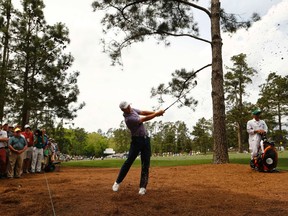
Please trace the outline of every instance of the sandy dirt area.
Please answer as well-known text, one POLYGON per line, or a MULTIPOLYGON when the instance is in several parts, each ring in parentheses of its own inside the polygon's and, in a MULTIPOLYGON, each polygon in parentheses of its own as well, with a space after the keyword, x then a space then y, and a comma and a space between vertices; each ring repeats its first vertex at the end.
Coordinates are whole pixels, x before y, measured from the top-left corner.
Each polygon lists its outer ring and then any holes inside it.
POLYGON ((288 215, 288 171, 282 171, 278 173, 261 173, 250 170, 249 165, 238 165, 232 164, 214 165, 199 165, 176 167, 151 167, 150 172, 150 177, 146 195, 138 195, 140 172, 140 168, 132 168, 117 192, 113 192, 111 188, 119 170, 115 168, 79 168, 61 167, 59 171, 41 174, 25 174, 19 179, 0 179, 0 215, 6 216, 15 215, 40 215, 78 216, 87 215, 135 215, 140 216, 159 215, 187 215, 200 216, 227 215, 232 216, 277 215, 281 216, 288 215))

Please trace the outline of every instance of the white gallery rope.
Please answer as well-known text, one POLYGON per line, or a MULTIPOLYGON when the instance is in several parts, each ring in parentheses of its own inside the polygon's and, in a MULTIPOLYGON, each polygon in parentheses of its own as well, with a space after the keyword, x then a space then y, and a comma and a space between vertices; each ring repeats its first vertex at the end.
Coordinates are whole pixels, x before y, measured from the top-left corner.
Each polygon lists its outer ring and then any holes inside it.
POLYGON ((44 173, 45 177, 48 190, 50 199, 53 212, 53 215, 56 216, 55 210, 54 207, 52 198, 51 193, 49 186, 48 181, 46 174, 47 173, 44 173))

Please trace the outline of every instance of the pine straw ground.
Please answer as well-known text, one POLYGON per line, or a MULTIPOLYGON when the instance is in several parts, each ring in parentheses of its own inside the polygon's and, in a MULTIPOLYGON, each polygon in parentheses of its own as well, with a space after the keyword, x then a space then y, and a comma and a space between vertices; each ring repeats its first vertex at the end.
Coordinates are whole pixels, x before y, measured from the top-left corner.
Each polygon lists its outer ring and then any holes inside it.
POLYGON ((119 170, 115 168, 81 168, 61 167, 60 171, 42 174, 25 174, 19 179, 0 179, 0 215, 6 216, 15 215, 57 215, 61 216, 88 215, 138 215, 164 215, 208 215, 250 216, 257 215, 288 215, 288 171, 282 171, 278 173, 261 173, 250 170, 248 165, 227 164, 215 165, 198 165, 175 167, 151 167, 150 172, 150 177, 146 195, 142 196, 138 195, 138 188, 140 173, 140 168, 132 168, 116 193, 110 190, 119 170))

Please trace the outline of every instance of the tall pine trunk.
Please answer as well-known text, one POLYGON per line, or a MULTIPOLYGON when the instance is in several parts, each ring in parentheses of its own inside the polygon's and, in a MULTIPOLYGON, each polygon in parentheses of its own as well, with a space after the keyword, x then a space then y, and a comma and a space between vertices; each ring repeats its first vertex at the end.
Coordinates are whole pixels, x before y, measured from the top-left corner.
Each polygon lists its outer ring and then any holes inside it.
POLYGON ((212 87, 212 93, 213 115, 213 131, 214 147, 213 162, 217 164, 224 163, 228 163, 229 161, 227 145, 226 129, 225 122, 225 106, 224 99, 223 76, 222 53, 222 42, 220 30, 220 0, 212 0, 211 5, 211 27, 212 49, 212 81, 211 79, 212 87))
POLYGON ((11 12, 11 6, 12 8, 11 0, 7 0, 3 5, 6 15, 6 26, 2 29, 4 29, 3 35, 4 33, 3 40, 3 49, 1 66, 0 71, 0 87, 1 91, 0 98, 0 122, 2 122, 5 114, 4 111, 5 103, 7 96, 7 76, 8 72, 9 52, 9 42, 10 38, 9 33, 10 26, 11 12))

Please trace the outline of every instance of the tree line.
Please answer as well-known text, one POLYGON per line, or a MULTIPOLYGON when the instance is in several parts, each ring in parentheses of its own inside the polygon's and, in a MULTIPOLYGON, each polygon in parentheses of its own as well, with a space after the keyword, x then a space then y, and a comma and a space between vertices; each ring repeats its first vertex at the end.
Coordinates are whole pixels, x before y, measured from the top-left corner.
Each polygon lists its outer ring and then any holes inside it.
MULTIPOLYGON (((227 151, 228 147, 235 147, 240 153, 247 148, 247 135, 245 131, 246 121, 251 118, 251 110, 257 106, 263 110, 263 116, 272 130, 270 135, 277 143, 286 142, 287 132, 284 122, 287 117, 287 76, 279 76, 276 71, 270 73, 265 82, 260 87, 260 94, 256 105, 244 100, 247 95, 247 85, 252 84, 253 77, 257 72, 246 64, 246 54, 241 54, 232 57, 233 67, 227 67, 224 75, 222 65, 222 42, 220 30, 234 33, 240 28, 248 28, 252 25, 252 21, 238 22, 235 15, 226 13, 220 6, 220 0, 212 0, 209 10, 192 2, 182 1, 148 1, 95 1, 92 5, 94 10, 106 10, 103 20, 103 31, 108 32, 114 28, 118 28, 127 33, 123 41, 104 42, 105 45, 112 45, 107 51, 115 64, 121 57, 121 50, 136 42, 143 42, 147 36, 155 35, 157 39, 169 45, 168 37, 175 36, 187 36, 211 45, 212 63, 208 63, 204 68, 212 66, 212 83, 213 119, 201 118, 190 132, 184 122, 155 122, 147 127, 151 135, 153 146, 153 153, 160 154, 166 152, 171 152, 175 153, 199 151, 203 153, 213 150, 213 163, 224 163, 229 161, 227 151), (207 15, 211 22, 211 39, 204 39, 199 36, 199 29, 193 15, 193 10, 199 10, 207 15)), ((0 121, 19 122, 23 126, 28 123, 34 128, 44 127, 57 141, 63 153, 91 155, 99 156, 106 147, 112 147, 119 152, 127 151, 129 144, 129 134, 123 122, 118 129, 111 129, 104 134, 101 130, 93 133, 87 133, 83 128, 67 129, 63 123, 64 118, 72 121, 76 116, 77 111, 85 106, 84 102, 78 103, 79 90, 77 84, 77 78, 81 72, 69 70, 73 63, 74 59, 71 53, 67 53, 66 49, 70 42, 69 35, 69 29, 61 22, 51 25, 46 22, 43 10, 45 6, 43 0, 22 0, 20 9, 14 8, 11 0, 0 0, 0 102, 0 121)), ((161 84, 153 94, 169 94, 179 99, 183 92, 186 96, 181 98, 181 104, 187 106, 196 106, 197 102, 192 97, 188 97, 189 89, 197 85, 196 79, 197 71, 188 72, 184 69, 175 71, 172 75, 172 80, 169 84, 169 91, 161 84)), ((261 18, 254 13, 251 20, 256 21, 261 18)))
MULTIPOLYGON (((226 126, 228 145, 229 149, 240 152, 248 151, 248 135, 246 131, 246 122, 252 118, 252 110, 259 107, 263 112, 262 117, 266 122, 269 128, 268 137, 275 142, 276 146, 280 146, 287 147, 288 135, 287 125, 288 111, 288 76, 281 76, 274 72, 269 73, 264 83, 259 86, 253 86, 253 77, 257 74, 256 70, 250 67, 247 63, 247 56, 243 53, 231 57, 232 67, 226 67, 224 78, 224 84, 226 108, 226 126), (248 90, 248 86, 260 89, 256 104, 253 104, 248 100, 250 95, 248 90)), ((157 155, 161 155, 169 153, 174 154, 192 154, 199 153, 203 154, 212 153, 213 149, 213 132, 212 119, 207 119, 203 117, 196 122, 191 131, 186 123, 181 121, 173 122, 164 122, 160 121, 146 122, 145 125, 151 138, 152 150, 152 154, 157 155)), ((110 129, 106 132, 99 130, 93 133, 86 133, 84 129, 68 130, 71 134, 62 143, 66 143, 63 147, 67 153, 99 157, 104 156, 103 151, 108 147, 112 148, 118 153, 128 152, 130 144, 130 133, 123 120, 117 129, 110 129)))

